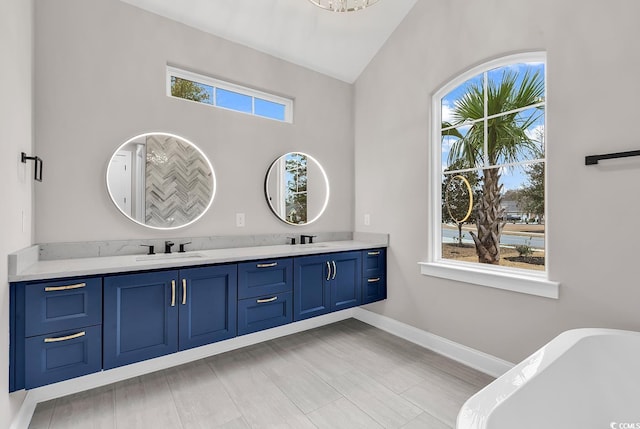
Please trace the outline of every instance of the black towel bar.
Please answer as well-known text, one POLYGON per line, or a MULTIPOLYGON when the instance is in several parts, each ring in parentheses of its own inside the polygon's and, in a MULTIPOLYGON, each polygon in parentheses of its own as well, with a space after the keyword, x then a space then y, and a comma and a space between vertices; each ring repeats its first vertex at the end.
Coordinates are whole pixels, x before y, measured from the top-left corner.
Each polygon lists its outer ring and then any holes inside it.
POLYGON ((635 151, 631 151, 612 153, 599 155, 585 156, 585 165, 593 165, 598 164, 598 161, 608 159, 623 158, 625 157, 640 156, 640 149, 635 151))

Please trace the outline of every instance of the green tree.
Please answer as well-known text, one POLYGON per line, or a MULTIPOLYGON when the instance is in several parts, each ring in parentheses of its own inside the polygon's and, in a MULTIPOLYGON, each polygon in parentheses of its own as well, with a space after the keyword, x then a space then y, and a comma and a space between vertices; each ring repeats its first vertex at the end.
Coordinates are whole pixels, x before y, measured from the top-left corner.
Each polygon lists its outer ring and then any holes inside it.
POLYGON ((527 213, 536 215, 539 219, 543 219, 545 210, 544 185, 544 180, 545 170, 543 161, 528 166, 525 170, 528 177, 528 183, 518 194, 518 204, 527 213))
POLYGON ((210 94, 207 91, 205 86, 192 81, 172 76, 171 79, 171 92, 172 96, 203 103, 211 104, 212 102, 210 94))
MULTIPOLYGON (((527 129, 536 122, 539 116, 534 114, 524 119, 517 112, 493 117, 492 115, 510 111, 532 105, 542 100, 544 95, 544 85, 543 76, 538 72, 532 73, 527 71, 521 76, 516 71, 508 70, 497 80, 489 79, 487 83, 487 112, 488 116, 486 133, 487 137, 485 153, 484 104, 485 95, 483 83, 471 83, 461 98, 457 100, 452 110, 452 123, 443 122, 442 128, 471 124, 469 129, 464 135, 456 128, 444 131, 442 135, 456 137, 449 153, 449 164, 463 158, 467 164, 482 167, 486 165, 492 166, 520 161, 539 150, 538 142, 527 135, 527 129)), ((500 238, 504 224, 504 209, 501 204, 500 168, 485 168, 483 172, 482 185, 482 196, 478 203, 476 216, 477 234, 471 233, 480 263, 499 264, 500 258, 500 238)))
MULTIPOLYGON (((465 223, 475 223, 475 211, 473 208, 480 194, 478 188, 479 178, 477 170, 459 173, 445 174, 442 184, 442 221, 447 223, 452 222, 456 223, 458 230, 458 245, 462 246, 462 228, 465 223), (462 176, 467 180, 471 189, 471 195, 469 195, 469 190, 464 182, 458 176, 462 176), (470 203, 472 208, 470 216, 465 219, 468 212, 470 203)), ((444 171, 446 172, 459 170, 469 167, 464 164, 464 160, 458 160, 444 171)))
POLYGON ((289 222, 296 224, 303 224, 307 222, 307 182, 308 178, 307 173, 307 157, 300 154, 290 155, 286 160, 285 167, 287 175, 286 204, 287 218, 289 222))

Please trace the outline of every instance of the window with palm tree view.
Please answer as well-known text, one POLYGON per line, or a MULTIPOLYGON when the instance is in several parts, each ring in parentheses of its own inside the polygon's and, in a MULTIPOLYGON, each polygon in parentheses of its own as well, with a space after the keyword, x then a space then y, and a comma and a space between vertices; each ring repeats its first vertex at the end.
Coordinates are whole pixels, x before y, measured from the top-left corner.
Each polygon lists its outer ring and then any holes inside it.
POLYGON ((441 242, 435 253, 439 260, 458 261, 496 265, 503 267, 545 271, 545 66, 544 57, 538 54, 526 56, 521 55, 492 62, 483 69, 478 69, 453 82, 438 93, 433 103, 440 112, 438 133, 441 173, 440 180, 440 216, 434 216, 440 220, 441 242))

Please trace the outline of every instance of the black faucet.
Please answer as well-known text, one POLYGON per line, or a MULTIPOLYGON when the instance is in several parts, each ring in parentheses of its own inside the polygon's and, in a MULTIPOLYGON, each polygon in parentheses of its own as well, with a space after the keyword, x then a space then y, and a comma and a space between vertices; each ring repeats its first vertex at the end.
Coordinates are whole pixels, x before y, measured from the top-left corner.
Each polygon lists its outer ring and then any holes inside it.
POLYGON ((141 245, 141 247, 146 247, 148 248, 148 252, 147 255, 153 255, 155 254, 154 249, 154 245, 141 245))
POLYGON ((300 238, 300 244, 307 244, 306 239, 310 240, 307 242, 310 244, 314 243, 313 242, 313 238, 317 237, 313 235, 301 235, 300 238))
POLYGON ((175 244, 171 241, 165 241, 165 254, 171 254, 171 247, 175 244))
POLYGON ((189 244, 191 244, 191 242, 186 242, 184 243, 180 243, 179 246, 179 253, 184 253, 185 251, 185 246, 189 244))

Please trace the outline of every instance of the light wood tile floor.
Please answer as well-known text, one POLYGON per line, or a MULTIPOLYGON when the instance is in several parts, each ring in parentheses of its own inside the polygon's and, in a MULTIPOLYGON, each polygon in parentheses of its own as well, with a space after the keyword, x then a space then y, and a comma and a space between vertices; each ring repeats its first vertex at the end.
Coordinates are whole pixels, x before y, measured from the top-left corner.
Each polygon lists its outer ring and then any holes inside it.
POLYGON ((293 429, 316 428, 373 429, 377 428, 434 429, 454 428, 458 411, 465 400, 493 380, 491 377, 354 319, 341 322, 259 344, 166 370, 135 378, 93 390, 38 404, 29 429, 82 429, 97 428, 122 429, 289 428, 293 429))

